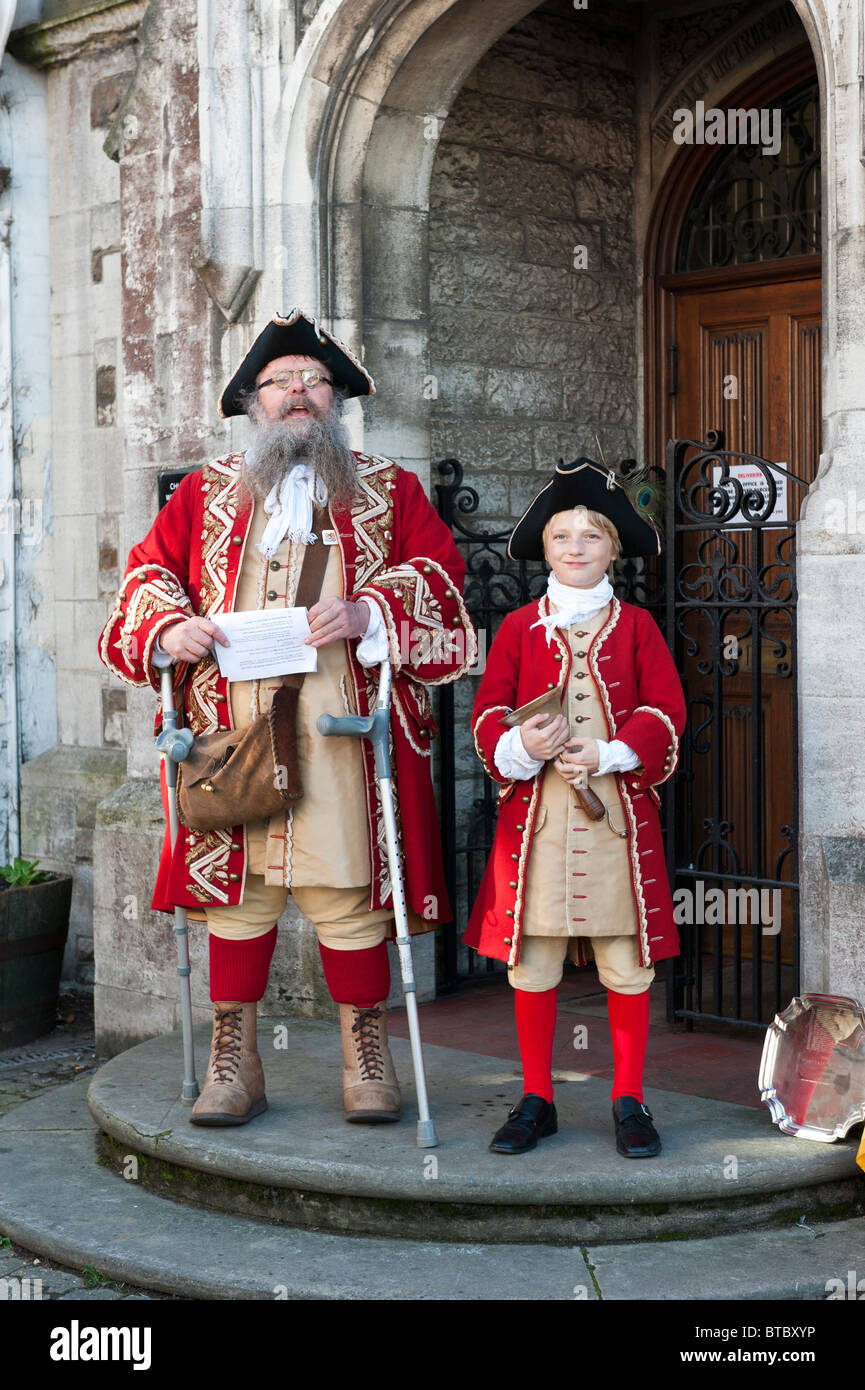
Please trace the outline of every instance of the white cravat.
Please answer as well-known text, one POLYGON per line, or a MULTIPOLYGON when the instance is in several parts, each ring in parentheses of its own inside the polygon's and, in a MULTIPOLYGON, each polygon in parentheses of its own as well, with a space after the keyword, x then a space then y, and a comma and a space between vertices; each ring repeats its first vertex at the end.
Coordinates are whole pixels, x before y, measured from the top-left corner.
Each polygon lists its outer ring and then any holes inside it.
POLYGON ((556 606, 557 611, 539 619, 531 627, 542 626, 546 629, 547 645, 551 644, 553 627, 567 628, 576 622, 591 618, 603 609, 615 595, 606 573, 597 584, 589 588, 579 588, 561 583, 552 573, 548 580, 547 595, 548 601, 556 606))
POLYGON ((321 508, 327 505, 327 492, 323 483, 308 463, 302 463, 295 466, 278 484, 274 484, 263 504, 269 519, 257 548, 267 559, 271 558, 286 536, 293 542, 313 543, 317 538, 312 530, 314 503, 321 508))

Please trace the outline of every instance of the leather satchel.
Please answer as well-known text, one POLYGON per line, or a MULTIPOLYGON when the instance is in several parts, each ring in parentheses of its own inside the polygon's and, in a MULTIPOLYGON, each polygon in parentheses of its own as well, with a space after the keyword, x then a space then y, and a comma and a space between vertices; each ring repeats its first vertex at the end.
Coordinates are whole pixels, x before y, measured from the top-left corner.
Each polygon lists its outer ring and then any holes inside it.
MULTIPOLYGON (((286 674, 269 708, 243 730, 221 730, 196 739, 187 758, 178 764, 176 799, 179 819, 186 828, 199 832, 228 829, 236 825, 262 820, 288 807, 303 795, 297 748, 297 717, 299 694, 306 672, 286 674)), ((312 608, 320 596, 328 554, 321 534, 330 522, 327 509, 315 509, 313 527, 320 540, 306 548, 294 606, 312 608)))

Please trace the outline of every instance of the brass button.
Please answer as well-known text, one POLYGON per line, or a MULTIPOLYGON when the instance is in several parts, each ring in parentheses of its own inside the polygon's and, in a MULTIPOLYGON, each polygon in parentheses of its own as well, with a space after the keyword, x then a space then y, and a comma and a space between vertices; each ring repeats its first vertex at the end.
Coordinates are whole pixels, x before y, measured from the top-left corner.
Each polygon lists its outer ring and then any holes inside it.
POLYGON ((447 598, 454 598, 454 591, 451 589, 446 589, 444 595, 447 598))
POLYGON ((461 621, 459 615, 454 615, 452 619, 452 624, 459 625, 461 621))
POLYGON ((241 876, 236 873, 231 873, 228 875, 229 881, 234 882, 239 881, 241 876))
POLYGON ((516 853, 512 853, 510 858, 514 861, 518 861, 520 856, 516 853))
POLYGON ((564 659, 562 653, 555 653, 553 659, 560 662, 564 659))
POLYGON ((581 638, 589 635, 587 631, 579 631, 576 634, 577 638, 581 638))
POLYGON ((506 938, 503 938, 503 943, 507 945, 511 945, 512 943, 512 938, 508 937, 504 937, 506 938))
POLYGON ((586 677, 588 673, 584 671, 582 671, 575 674, 575 679, 581 679, 586 677))
POLYGON ((268 601, 275 601, 278 599, 278 595, 276 591, 270 590, 272 591, 268 591, 267 596, 268 601))
POLYGON ((242 848, 242 843, 235 841, 231 841, 231 850, 234 852, 239 852, 242 848))
POLYGON ((213 697, 214 701, 219 702, 224 702, 226 699, 226 695, 219 692, 214 692, 213 697))
POLYGON ((524 824, 520 823, 519 822, 516 826, 517 830, 522 832, 525 828, 524 824))
POLYGON ((527 795, 523 795, 522 799, 525 804, 529 803, 531 798, 527 795))
POLYGON ((580 650, 575 653, 578 658, 582 658, 586 657, 587 653, 585 650, 580 650))
POLYGON ((590 698, 591 697, 581 692, 575 695, 574 698, 580 702, 586 698, 590 698))
POLYGON ((236 545, 241 545, 243 542, 243 538, 240 536, 232 536, 232 543, 236 545))
POLYGON ((580 716, 576 716, 574 722, 579 723, 583 722, 587 722, 588 717, 580 716))
POLYGON ((516 889, 518 885, 516 881, 510 881, 509 885, 511 889, 516 889))
POLYGON ((431 566, 427 565, 423 565, 423 571, 426 575, 427 574, 431 573, 431 566))
POLYGON ((280 562, 274 559, 270 563, 270 568, 272 571, 276 571, 280 570, 281 566, 280 562))
POLYGON ((514 913, 513 910, 508 909, 507 911, 506 909, 506 915, 507 915, 512 918, 514 917, 514 913))
POLYGON ((547 686, 547 690, 550 691, 556 688, 554 683, 548 683, 547 686))

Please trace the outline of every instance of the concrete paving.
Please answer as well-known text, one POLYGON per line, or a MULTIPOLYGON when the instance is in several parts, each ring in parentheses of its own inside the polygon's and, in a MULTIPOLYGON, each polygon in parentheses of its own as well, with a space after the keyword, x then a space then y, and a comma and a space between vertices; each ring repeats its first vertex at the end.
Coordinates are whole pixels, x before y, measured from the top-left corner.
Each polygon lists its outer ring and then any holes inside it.
MULTIPOLYGON (((488 1153, 489 1139, 521 1092, 520 1073, 507 1063, 451 1048, 425 1046, 429 1090, 440 1143, 429 1155, 416 1147, 416 1112, 408 1042, 395 1038, 391 1047, 404 1090, 404 1120, 385 1127, 347 1126, 342 1115, 340 1030, 328 1022, 259 1020, 259 1042, 267 1080, 269 1111, 248 1125, 229 1129, 205 1129, 189 1124, 189 1110, 179 1102, 180 1035, 152 1039, 112 1059, 95 1075, 89 1090, 90 1109, 101 1127, 130 1150, 172 1166, 243 1185, 241 1210, 250 1211, 250 1184, 333 1198, 311 1204, 316 1225, 374 1233, 381 1229, 383 1204, 400 1218, 404 1234, 477 1236, 485 1240, 612 1240, 694 1236, 771 1221, 780 1209, 786 1217, 854 1214, 850 1202, 865 1195, 855 1157, 856 1137, 839 1144, 814 1143, 781 1135, 765 1110, 668 1092, 645 1091, 665 1146, 657 1159, 637 1162, 620 1157, 615 1151, 608 1082, 572 1071, 555 1087, 560 1130, 528 1154, 513 1158, 488 1153), (456 1204, 467 1219, 460 1227, 456 1204)), ((199 1077, 206 1067, 209 1026, 196 1030, 199 1077)), ((225 1184, 215 1184, 221 1205, 230 1205, 225 1184)), ((273 1203, 259 1214, 281 1218, 273 1203)), ((0 1125, 16 1123, 17 1110, 0 1125)))
MULTIPOLYGON (((103 1280, 197 1299, 470 1300, 646 1300, 653 1301, 826 1299, 835 1281, 865 1267, 865 1223, 860 1219, 722 1236, 712 1239, 578 1246, 485 1244, 363 1238, 295 1230, 175 1203, 118 1178, 96 1160, 96 1128, 86 1106, 84 1079, 23 1105, 5 1119, 0 1132, 0 1232, 44 1258, 75 1268, 92 1267, 103 1280)), ((112 1297, 110 1289, 85 1296, 112 1297)))

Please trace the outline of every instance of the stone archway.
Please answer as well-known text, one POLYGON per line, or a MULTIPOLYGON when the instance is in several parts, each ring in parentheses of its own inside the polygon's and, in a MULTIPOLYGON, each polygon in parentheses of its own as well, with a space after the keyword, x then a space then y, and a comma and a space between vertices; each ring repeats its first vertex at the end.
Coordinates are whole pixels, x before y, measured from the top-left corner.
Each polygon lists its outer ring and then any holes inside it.
POLYGON ((288 297, 304 294, 341 337, 364 344, 368 362, 383 390, 365 411, 365 447, 393 455, 429 481, 429 402, 423 398, 423 377, 428 368, 427 226, 429 182, 439 134, 453 98, 480 57, 512 25, 537 6, 524 0, 423 0, 383 7, 368 0, 345 13, 346 6, 322 5, 305 37, 295 63, 310 51, 284 134, 285 161, 283 169, 284 240, 303 241, 307 249, 302 263, 293 265, 288 297))

